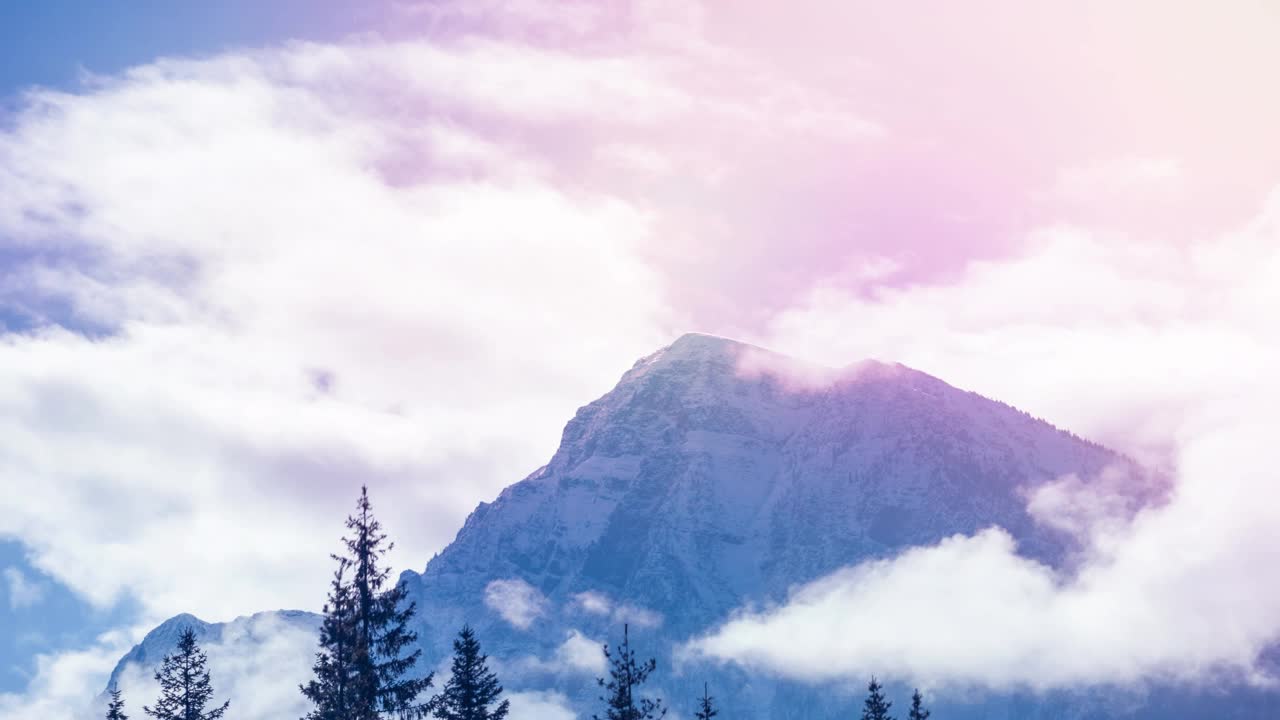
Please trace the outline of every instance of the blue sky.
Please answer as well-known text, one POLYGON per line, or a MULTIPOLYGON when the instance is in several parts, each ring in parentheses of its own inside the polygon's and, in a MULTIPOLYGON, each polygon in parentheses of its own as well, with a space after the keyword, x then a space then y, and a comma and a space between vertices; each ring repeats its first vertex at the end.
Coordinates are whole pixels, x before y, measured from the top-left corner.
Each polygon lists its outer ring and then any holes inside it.
POLYGON ((0 96, 35 85, 62 87, 74 86, 82 70, 104 75, 167 55, 203 55, 234 48, 259 46, 294 38, 313 40, 333 39, 367 28, 373 16, 368 9, 373 3, 302 0, 220 0, 216 2, 149 0, 8 0, 0 4, 0 96))
POLYGON ((98 634, 135 620, 137 616, 137 603, 127 598, 107 608, 95 608, 70 589, 36 569, 28 562, 25 548, 18 542, 0 540, 0 628, 12 628, 14 632, 0 632, 0 693, 22 690, 35 671, 34 662, 36 653, 50 653, 82 647, 90 643, 98 634))

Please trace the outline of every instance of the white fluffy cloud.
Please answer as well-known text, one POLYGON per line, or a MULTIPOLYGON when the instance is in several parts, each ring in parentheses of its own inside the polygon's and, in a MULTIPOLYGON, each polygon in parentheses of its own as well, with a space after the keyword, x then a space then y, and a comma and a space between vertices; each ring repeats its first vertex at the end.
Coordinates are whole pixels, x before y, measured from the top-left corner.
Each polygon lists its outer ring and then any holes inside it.
POLYGON ((571 630, 563 644, 557 649, 556 660, 561 666, 598 676, 605 672, 606 666, 601 642, 587 637, 577 630, 571 630))
POLYGON ((511 716, 536 720, 573 720, 578 716, 570 709, 568 698, 561 693, 548 691, 522 691, 510 693, 508 697, 511 704, 511 716))
POLYGON ((975 263, 954 283, 877 290, 866 297, 824 288, 775 323, 775 345, 827 363, 862 356, 890 357, 1016 404, 1157 462, 1174 474, 1177 484, 1169 504, 1142 512, 1130 523, 1121 523, 1105 489, 1124 478, 1064 478, 1029 496, 1029 507, 1041 522, 1082 537, 1086 554, 1076 569, 1055 570, 1020 557, 1008 535, 997 528, 838 572, 797 590, 784 606, 741 614, 689 648, 696 653, 808 679, 861 678, 873 673, 929 684, 1042 688, 1169 679, 1195 683, 1220 670, 1259 683, 1258 654, 1280 636, 1280 580, 1269 570, 1280 547, 1280 498, 1275 489, 1274 439, 1280 431, 1274 410, 1280 402, 1280 330, 1270 315, 1280 297, 1280 194, 1275 194, 1259 217, 1235 233, 1190 247, 1158 247, 1074 231, 1048 232, 1021 260, 975 263))
POLYGON ((484 603, 514 627, 521 629, 528 629, 534 620, 545 613, 548 602, 541 592, 526 582, 517 578, 490 581, 484 590, 484 603))
POLYGON ((659 627, 664 619, 661 614, 648 609, 625 603, 621 604, 616 603, 605 594, 595 591, 585 591, 574 595, 571 600, 570 607, 587 614, 611 617, 613 624, 627 623, 641 627, 659 627))
POLYGON ((74 720, 85 720, 90 716, 92 700, 102 691, 111 668, 131 646, 131 631, 113 631, 103 635, 89 647, 62 653, 41 655, 36 658, 36 672, 24 693, 0 693, 0 716, 8 720, 40 720, 44 718, 66 718, 74 720))
MULTIPOLYGON (((467 511, 549 457, 562 424, 582 401, 606 390, 625 367, 666 338, 662 287, 636 250, 651 230, 645 212, 614 196, 568 191, 523 177, 520 164, 537 158, 450 122, 447 113, 483 106, 490 115, 524 114, 537 101, 549 117, 571 118, 598 105, 577 106, 576 91, 512 97, 506 87, 530 88, 550 55, 496 47, 440 48, 425 44, 305 46, 193 62, 167 61, 99 81, 80 94, 34 92, 0 135, 0 238, 12 259, 0 275, 0 299, 34 328, 0 337, 0 470, 25 490, 0 498, 0 532, 21 538, 40 568, 101 605, 130 592, 155 618, 187 610, 213 620, 270 607, 318 607, 328 560, 361 481, 370 483, 375 507, 398 543, 395 564, 416 567, 449 539, 467 511), (389 84, 374 90, 359 82, 371 76, 389 84), (419 109, 406 115, 392 111, 397 102, 419 109), (474 79, 441 87, 441 77, 474 79)), ((576 68, 595 93, 642 92, 622 67, 576 68)))
POLYGON ((610 599, 604 594, 594 591, 579 592, 573 596, 573 607, 577 608, 586 613, 596 615, 608 615, 612 607, 610 599))

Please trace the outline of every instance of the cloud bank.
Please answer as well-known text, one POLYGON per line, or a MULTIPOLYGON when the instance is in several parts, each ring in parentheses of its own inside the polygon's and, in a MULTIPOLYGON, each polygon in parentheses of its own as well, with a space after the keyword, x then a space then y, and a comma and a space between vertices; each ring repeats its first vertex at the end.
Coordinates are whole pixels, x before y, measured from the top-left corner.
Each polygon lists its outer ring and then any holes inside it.
POLYGON ((1078 566, 1054 569, 1021 557, 1008 534, 997 528, 840 571, 796 590, 783 606, 742 613, 688 647, 692 653, 808 680, 858 679, 874 674, 935 686, 1040 689, 1163 681, 1199 683, 1227 674, 1239 681, 1275 684, 1259 660, 1263 649, 1280 639, 1280 580, 1270 570, 1280 546, 1280 512, 1273 438, 1278 434, 1280 332, 1270 315, 1280 296, 1280 191, 1256 218, 1234 232, 1184 248, 1164 247, 1066 229, 1045 232, 1026 256, 1011 261, 974 263, 955 283, 876 289, 867 298, 822 288, 774 324, 775 346, 827 361, 852 355, 892 357, 1059 421, 1168 469, 1177 481, 1170 501, 1125 522, 1106 490, 1124 477, 1063 478, 1029 495, 1029 509, 1042 524, 1080 537, 1085 553, 1078 566))
MULTIPOLYGON (((399 542, 395 561, 414 567, 445 543, 473 504, 535 467, 553 450, 560 424, 584 398, 604 391, 635 357, 661 343, 666 315, 657 278, 635 255, 650 229, 643 211, 609 195, 565 192, 520 178, 521 153, 496 148, 443 117, 481 101, 486 83, 525 85, 526 57, 496 49, 381 45, 293 48, 193 62, 167 61, 99 82, 81 95, 35 91, 0 138, 0 231, 8 256, 0 291, 13 330, 0 338, 1 470, 26 490, 4 498, 0 533, 22 538, 40 568, 103 606, 129 592, 160 617, 186 610, 216 619, 267 607, 315 607, 322 595, 326 547, 333 547, 359 482, 371 484, 375 506, 399 542), (355 82, 371 75, 404 84, 407 103, 432 101, 420 116, 388 118, 382 101, 355 82), (418 85, 461 73, 481 76, 452 89, 418 85)), ((495 89, 491 111, 523 114, 524 102, 495 89)), ((589 111, 566 98, 544 112, 562 118, 589 111)), ((616 83, 612 66, 590 76, 616 83)))

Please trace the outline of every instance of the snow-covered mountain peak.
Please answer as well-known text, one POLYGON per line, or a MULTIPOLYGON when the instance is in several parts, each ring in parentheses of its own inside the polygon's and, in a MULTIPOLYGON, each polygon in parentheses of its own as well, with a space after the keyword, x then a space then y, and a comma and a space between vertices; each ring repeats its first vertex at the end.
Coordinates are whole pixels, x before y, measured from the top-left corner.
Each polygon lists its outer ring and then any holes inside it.
POLYGON ((901 365, 868 361, 839 370, 815 368, 748 344, 708 335, 688 334, 634 365, 608 394, 581 408, 565 427, 559 449, 546 466, 473 512, 451 546, 405 581, 421 589, 420 606, 445 615, 470 603, 473 610, 426 631, 445 643, 451 627, 465 620, 511 641, 525 641, 492 610, 474 614, 474 601, 494 579, 518 579, 548 599, 547 607, 567 608, 581 592, 617 598, 665 617, 667 629, 693 632, 745 603, 779 600, 788 588, 849 564, 997 524, 1010 532, 1027 554, 1055 562, 1068 552, 1071 539, 1040 528, 1027 512, 1023 491, 1070 473, 1087 478, 1128 460, 1016 410, 901 365))

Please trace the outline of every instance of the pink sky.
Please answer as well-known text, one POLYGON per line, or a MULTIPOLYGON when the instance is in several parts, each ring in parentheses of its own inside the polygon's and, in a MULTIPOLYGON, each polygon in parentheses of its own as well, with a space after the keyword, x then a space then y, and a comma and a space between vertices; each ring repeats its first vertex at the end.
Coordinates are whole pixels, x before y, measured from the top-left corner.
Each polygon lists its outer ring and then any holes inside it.
POLYGON ((540 139, 574 182, 654 205, 669 240, 650 250, 671 282, 677 305, 693 312, 698 323, 729 328, 758 321, 821 278, 881 256, 898 263, 897 283, 952 274, 968 260, 1018 253, 1031 229, 1052 224, 1082 225, 1128 235, 1133 241, 1186 244, 1239 223, 1258 212, 1280 166, 1280 96, 1269 90, 1280 55, 1274 42, 1280 11, 1265 3, 922 3, 648 3, 611 6, 576 36, 552 19, 555 32, 527 34, 562 52, 618 59, 657 87, 634 86, 628 111, 540 139), (640 149, 653 176, 614 172, 581 145, 598 134, 640 149))

